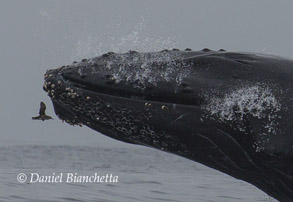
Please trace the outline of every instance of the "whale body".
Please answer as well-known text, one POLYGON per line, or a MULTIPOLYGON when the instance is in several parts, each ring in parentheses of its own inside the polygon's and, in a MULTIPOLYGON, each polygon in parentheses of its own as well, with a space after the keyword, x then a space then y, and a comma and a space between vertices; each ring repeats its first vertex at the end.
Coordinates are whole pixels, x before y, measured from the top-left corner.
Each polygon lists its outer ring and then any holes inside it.
POLYGON ((110 52, 103 55, 46 71, 44 89, 52 99, 55 112, 59 118, 73 125, 85 125, 105 135, 121 141, 151 147, 190 159, 225 173, 254 185, 276 199, 282 201, 293 201, 293 84, 293 61, 282 57, 262 54, 241 52, 229 52, 224 50, 214 51, 207 49, 199 51, 173 49, 156 52, 143 52, 130 51, 126 53, 116 53, 110 52))

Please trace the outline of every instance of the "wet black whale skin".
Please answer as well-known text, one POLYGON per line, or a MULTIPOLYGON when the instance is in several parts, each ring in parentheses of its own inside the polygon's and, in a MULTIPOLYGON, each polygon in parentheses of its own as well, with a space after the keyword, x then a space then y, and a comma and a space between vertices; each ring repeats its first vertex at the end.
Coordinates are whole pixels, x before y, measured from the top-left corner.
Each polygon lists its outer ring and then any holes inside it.
MULTIPOLYGON (((254 185, 279 201, 293 201, 293 137, 292 133, 293 91, 292 87, 293 69, 293 60, 269 55, 251 53, 203 50, 198 52, 188 49, 184 51, 172 50, 159 52, 141 53, 133 51, 121 54, 110 52, 101 56, 47 71, 45 78, 44 88, 52 99, 56 115, 71 124, 83 124, 105 135, 125 142, 143 145, 179 155, 203 164, 254 185), (274 98, 270 101, 279 103, 278 108, 272 110, 270 104, 262 113, 262 117, 255 116, 256 107, 251 109, 245 108, 245 114, 240 118, 238 106, 233 107, 231 112, 234 118, 230 120, 223 118, 219 112, 214 114, 206 108, 216 98, 223 101, 227 97, 240 89, 248 89, 255 86, 262 93, 269 89, 274 98), (267 126, 274 123, 272 132, 267 126), (148 78, 142 77, 143 73, 147 73, 148 78)), ((259 94, 255 101, 263 103, 259 94)))

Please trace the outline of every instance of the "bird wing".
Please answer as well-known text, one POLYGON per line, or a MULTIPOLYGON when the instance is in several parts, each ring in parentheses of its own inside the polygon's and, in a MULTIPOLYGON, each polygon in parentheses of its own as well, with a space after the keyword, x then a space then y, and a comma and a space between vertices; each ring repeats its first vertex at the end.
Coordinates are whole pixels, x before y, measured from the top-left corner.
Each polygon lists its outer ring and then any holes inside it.
POLYGON ((39 114, 41 115, 45 115, 46 105, 42 102, 40 103, 40 107, 39 114))

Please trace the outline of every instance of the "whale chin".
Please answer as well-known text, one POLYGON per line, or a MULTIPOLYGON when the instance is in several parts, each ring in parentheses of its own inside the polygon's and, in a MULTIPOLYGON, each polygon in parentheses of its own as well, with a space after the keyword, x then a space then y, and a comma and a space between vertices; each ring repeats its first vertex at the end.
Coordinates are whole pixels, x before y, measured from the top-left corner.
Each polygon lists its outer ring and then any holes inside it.
POLYGON ((291 134, 293 127, 290 121, 293 117, 292 109, 293 85, 291 81, 293 77, 293 61, 279 57, 267 55, 221 51, 213 51, 206 49, 199 51, 193 51, 189 49, 182 51, 176 49, 171 51, 167 50, 159 52, 141 53, 134 51, 119 54, 110 52, 101 56, 47 71, 45 75, 44 89, 51 98, 56 115, 61 119, 72 125, 85 125, 105 135, 121 141, 151 147, 187 158, 223 172, 236 178, 249 182, 280 201, 293 201, 293 163, 293 138, 291 134))

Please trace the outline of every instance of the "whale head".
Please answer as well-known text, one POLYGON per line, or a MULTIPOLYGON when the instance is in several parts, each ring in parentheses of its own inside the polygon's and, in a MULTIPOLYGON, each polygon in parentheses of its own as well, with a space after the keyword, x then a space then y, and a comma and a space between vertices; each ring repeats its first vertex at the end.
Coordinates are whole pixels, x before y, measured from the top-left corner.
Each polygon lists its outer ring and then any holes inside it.
POLYGON ((237 178, 242 179, 260 188, 270 195, 279 199, 285 199, 290 196, 292 184, 293 167, 288 163, 293 155, 293 138, 291 134, 293 127, 287 121, 293 118, 291 103, 293 95, 291 80, 293 76, 292 61, 273 56, 255 54, 205 50, 199 51, 193 51, 189 49, 182 51, 176 50, 158 52, 142 53, 134 51, 122 54, 110 52, 100 56, 47 71, 45 75, 44 89, 52 99, 55 112, 59 118, 73 125, 85 125, 105 135, 125 142, 143 145, 169 152, 185 157, 221 171, 237 178))
MULTIPOLYGON (((188 57, 194 55, 194 52, 189 51, 181 52, 175 50, 171 51, 165 50, 161 52, 149 53, 140 53, 133 51, 123 54, 108 53, 101 56, 87 60, 85 59, 80 62, 47 71, 45 75, 45 79, 44 90, 47 91, 53 102, 56 114, 62 119, 71 124, 83 124, 114 138, 125 141, 130 142, 140 143, 140 138, 153 139, 148 134, 163 136, 165 128, 158 122, 165 121, 168 128, 172 128, 174 124, 170 124, 174 118, 173 111, 178 109, 178 106, 183 106, 189 108, 199 108, 204 100, 202 92, 203 88, 190 75, 192 66, 194 61, 188 57), (140 133, 145 134, 140 137, 140 133)), ((175 116, 182 117, 187 115, 179 111, 175 116)), ((197 52, 198 56, 205 52, 197 52)), ((165 148, 161 144, 159 148, 165 148)), ((152 141, 156 142, 154 138, 152 141)))

